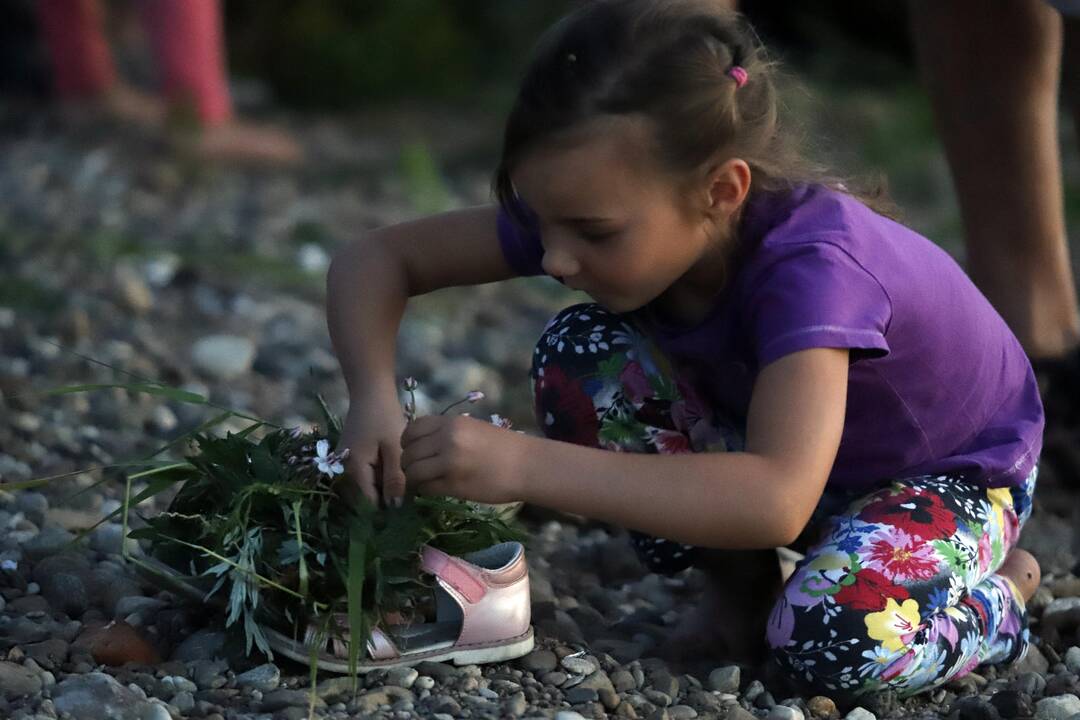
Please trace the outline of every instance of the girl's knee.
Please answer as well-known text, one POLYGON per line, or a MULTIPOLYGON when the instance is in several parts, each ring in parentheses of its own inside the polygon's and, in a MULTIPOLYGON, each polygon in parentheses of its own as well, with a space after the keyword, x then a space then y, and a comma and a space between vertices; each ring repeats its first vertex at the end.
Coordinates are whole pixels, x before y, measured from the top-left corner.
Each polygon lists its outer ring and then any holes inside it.
POLYGON ((595 373, 597 364, 618 351, 618 338, 625 335, 629 327, 624 319, 595 303, 583 303, 568 307, 560 311, 549 321, 534 350, 531 375, 533 379, 542 378, 547 367, 557 364, 565 371, 579 377, 595 373))

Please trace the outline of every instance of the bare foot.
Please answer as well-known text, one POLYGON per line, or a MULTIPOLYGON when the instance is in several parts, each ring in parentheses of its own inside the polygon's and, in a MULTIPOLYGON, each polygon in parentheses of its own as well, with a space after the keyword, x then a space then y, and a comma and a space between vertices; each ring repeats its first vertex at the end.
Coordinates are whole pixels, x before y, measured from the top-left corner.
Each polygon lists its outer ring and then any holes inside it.
POLYGON ((1029 552, 1015 547, 1007 556, 997 573, 1010 579, 1016 586, 1025 602, 1031 598, 1040 583, 1041 573, 1037 560, 1029 552))
POLYGON ((226 162, 251 162, 284 165, 294 165, 301 161, 304 153, 298 142, 289 134, 283 130, 238 119, 201 129, 196 144, 196 152, 205 159, 226 162))
POLYGON ((167 106, 158 98, 119 81, 110 88, 97 97, 59 102, 62 119, 72 126, 78 127, 88 123, 110 121, 132 126, 145 130, 153 130, 162 127, 167 114, 167 106))
POLYGON ((697 605, 684 615, 672 630, 668 638, 657 650, 658 655, 676 664, 684 665, 709 659, 720 659, 755 665, 764 658, 766 628, 768 616, 781 588, 780 567, 775 550, 742 552, 717 551, 700 567, 706 574, 707 584, 697 605))

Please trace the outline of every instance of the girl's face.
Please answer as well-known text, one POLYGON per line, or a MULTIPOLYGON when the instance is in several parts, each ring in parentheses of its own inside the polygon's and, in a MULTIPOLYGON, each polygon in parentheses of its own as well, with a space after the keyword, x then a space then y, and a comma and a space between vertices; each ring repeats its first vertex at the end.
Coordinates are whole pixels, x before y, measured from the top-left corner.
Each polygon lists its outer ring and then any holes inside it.
POLYGON ((608 309, 621 314, 643 307, 676 285, 716 289, 717 270, 726 244, 718 238, 716 216, 694 211, 692 199, 679 192, 675 179, 661 171, 651 157, 651 140, 645 120, 622 117, 592 122, 559 142, 544 144, 524 158, 511 176, 520 198, 537 214, 544 248, 543 269, 571 287, 585 292, 608 309))

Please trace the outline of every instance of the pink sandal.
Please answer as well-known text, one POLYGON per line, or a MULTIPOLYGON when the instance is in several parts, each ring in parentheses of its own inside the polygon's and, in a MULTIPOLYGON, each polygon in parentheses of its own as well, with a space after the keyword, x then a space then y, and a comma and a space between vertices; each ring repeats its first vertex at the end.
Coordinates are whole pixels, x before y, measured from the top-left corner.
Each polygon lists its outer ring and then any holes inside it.
MULTIPOLYGON (((513 659, 531 652, 535 643, 530 623, 531 613, 528 571, 523 546, 517 542, 504 542, 462 557, 451 556, 427 545, 423 550, 421 568, 435 577, 436 621, 374 629, 366 648, 368 659, 360 658, 358 672, 412 665, 424 661, 452 661, 457 665, 488 663, 513 659)), ((310 661, 310 651, 318 633, 316 627, 310 627, 302 643, 269 628, 263 628, 273 650, 304 664, 310 661)), ((348 645, 339 631, 330 633, 331 637, 316 656, 319 669, 341 673, 348 673, 348 645)), ((346 616, 334 616, 338 628, 348 628, 346 616)))

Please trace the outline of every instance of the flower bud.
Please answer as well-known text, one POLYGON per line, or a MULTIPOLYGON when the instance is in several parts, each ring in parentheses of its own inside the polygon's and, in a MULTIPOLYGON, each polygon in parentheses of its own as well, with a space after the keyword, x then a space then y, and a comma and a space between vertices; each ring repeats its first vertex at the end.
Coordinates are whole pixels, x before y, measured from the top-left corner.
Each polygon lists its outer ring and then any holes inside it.
POLYGON ((485 397, 484 393, 478 390, 474 390, 467 393, 466 400, 471 403, 477 402, 485 397))

